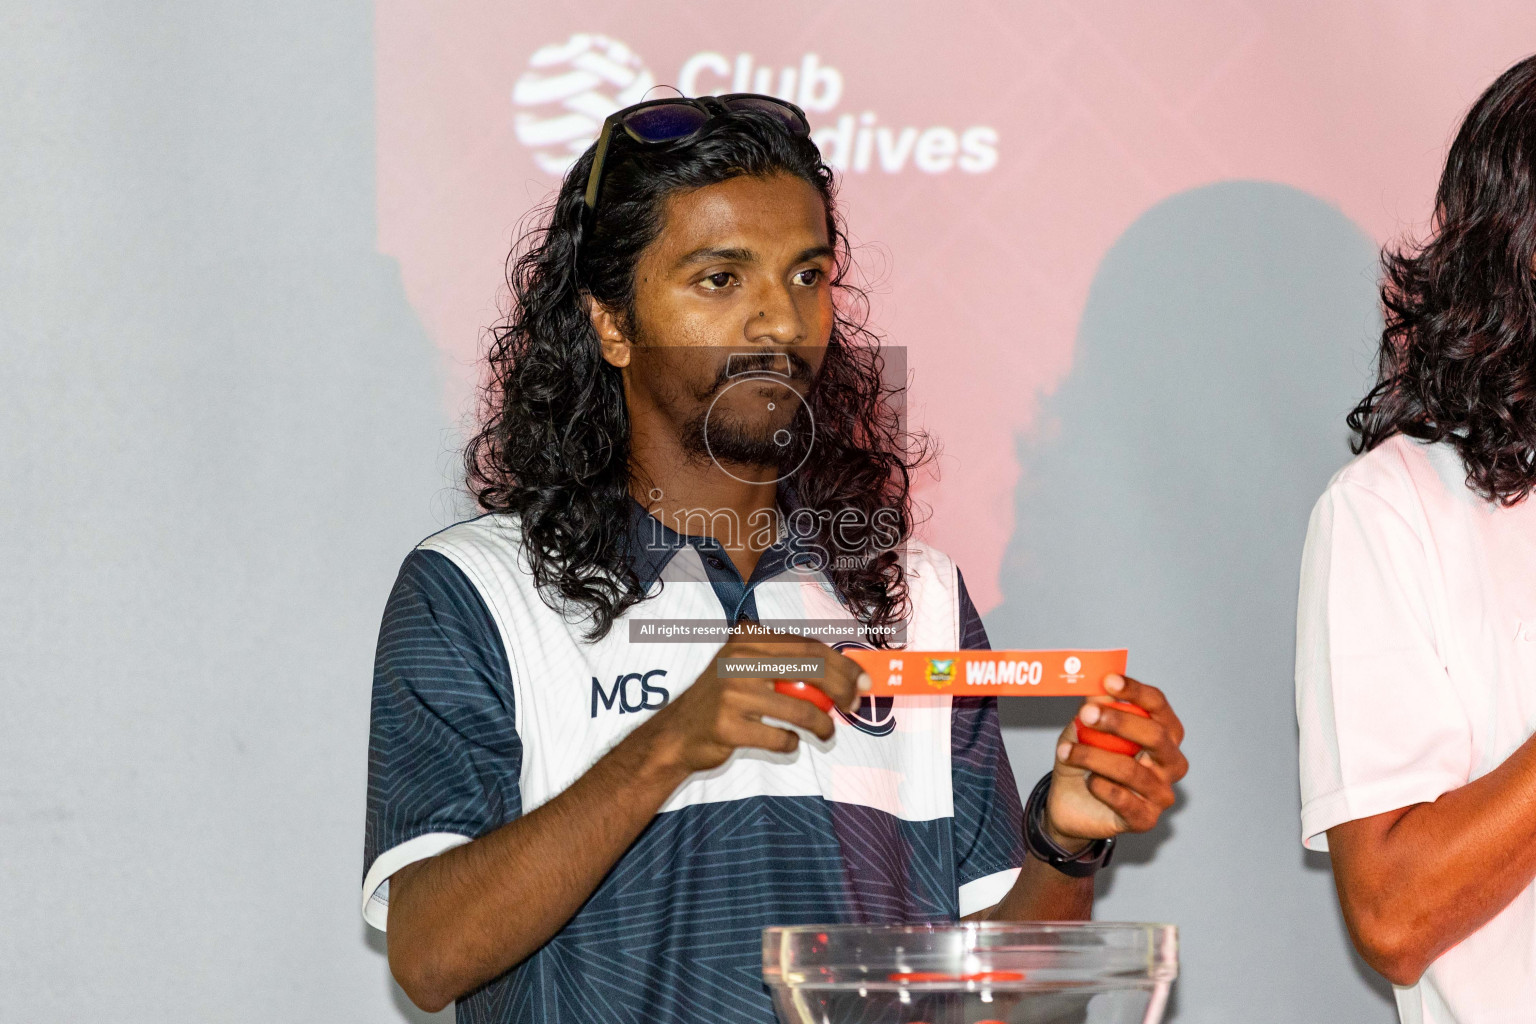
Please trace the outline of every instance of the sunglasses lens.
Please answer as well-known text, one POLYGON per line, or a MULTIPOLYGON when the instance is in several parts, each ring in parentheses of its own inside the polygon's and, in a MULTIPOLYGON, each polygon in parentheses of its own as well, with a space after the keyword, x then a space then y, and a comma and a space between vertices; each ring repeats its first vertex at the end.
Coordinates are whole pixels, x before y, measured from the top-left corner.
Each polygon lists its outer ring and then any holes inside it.
POLYGON ((801 135, 808 134, 809 128, 802 116, 793 108, 769 97, 737 96, 724 101, 729 110, 748 110, 766 114, 775 117, 793 133, 801 135))
POLYGON ((643 108, 625 117, 623 121, 624 126, 645 142, 658 143, 684 137, 697 130, 709 117, 705 112, 690 104, 682 103, 666 103, 643 108))

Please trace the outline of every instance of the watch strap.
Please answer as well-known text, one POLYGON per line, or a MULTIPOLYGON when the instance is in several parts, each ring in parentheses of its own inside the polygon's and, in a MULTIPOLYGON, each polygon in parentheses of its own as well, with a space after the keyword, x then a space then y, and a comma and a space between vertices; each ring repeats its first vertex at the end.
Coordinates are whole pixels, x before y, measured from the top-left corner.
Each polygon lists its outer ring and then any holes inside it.
POLYGON ((1025 843, 1029 853, 1064 874, 1079 878, 1092 876, 1101 868, 1109 864, 1115 844, 1114 837, 1091 841, 1084 849, 1070 853, 1051 839, 1045 829, 1045 814, 1053 773, 1048 773, 1035 785, 1025 806, 1025 843))

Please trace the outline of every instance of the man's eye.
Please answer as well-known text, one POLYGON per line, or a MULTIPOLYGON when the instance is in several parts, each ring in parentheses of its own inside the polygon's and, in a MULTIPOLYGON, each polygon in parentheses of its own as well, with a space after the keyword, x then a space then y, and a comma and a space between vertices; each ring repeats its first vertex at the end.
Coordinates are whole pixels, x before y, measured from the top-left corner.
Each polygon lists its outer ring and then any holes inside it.
POLYGON ((812 268, 798 272, 795 276, 796 281, 800 284, 806 286, 813 286, 821 281, 823 275, 821 270, 817 268, 812 268))
POLYGON ((709 275, 703 279, 702 283, 710 290, 723 289, 729 285, 733 277, 732 273, 726 272, 721 272, 709 275))

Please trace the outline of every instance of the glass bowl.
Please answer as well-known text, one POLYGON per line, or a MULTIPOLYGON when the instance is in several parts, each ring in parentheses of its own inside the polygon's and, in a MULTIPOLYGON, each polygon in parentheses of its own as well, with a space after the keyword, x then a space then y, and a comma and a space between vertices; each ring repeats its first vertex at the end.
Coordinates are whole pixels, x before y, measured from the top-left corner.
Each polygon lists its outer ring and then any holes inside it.
POLYGON ((1177 931, 1173 925, 1105 922, 1057 923, 964 922, 955 924, 892 926, 845 925, 780 927, 764 929, 764 977, 782 1024, 1158 1024, 1177 970, 1177 931))

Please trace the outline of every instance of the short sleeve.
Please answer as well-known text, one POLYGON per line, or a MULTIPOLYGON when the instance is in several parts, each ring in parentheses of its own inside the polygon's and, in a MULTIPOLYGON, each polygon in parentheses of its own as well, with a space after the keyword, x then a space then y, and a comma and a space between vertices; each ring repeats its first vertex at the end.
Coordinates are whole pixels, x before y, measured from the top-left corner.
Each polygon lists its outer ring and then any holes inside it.
POLYGON ((1435 627, 1431 562, 1422 539, 1403 512, 1374 489, 1338 479, 1315 505, 1304 550, 1298 604, 1295 684, 1299 734, 1302 840, 1309 849, 1327 850, 1326 830, 1338 824, 1430 800, 1467 782, 1472 762, 1471 734, 1466 715, 1450 684, 1435 627))
POLYGON ((507 658, 495 623, 472 583, 450 559, 437 552, 417 550, 406 559, 386 606, 376 654, 371 713, 363 902, 364 919, 382 929, 387 924, 388 878, 402 867, 463 844, 521 815, 519 780, 522 750, 517 731, 507 658))
MULTIPOLYGON (((951 764, 954 799, 954 832, 959 892, 959 912, 962 917, 996 905, 1011 889, 1024 862, 1022 802, 1002 738, 996 697, 957 697, 953 699, 951 764)), ((960 634, 963 649, 990 649, 985 630, 965 588, 963 577, 959 577, 960 634)))

